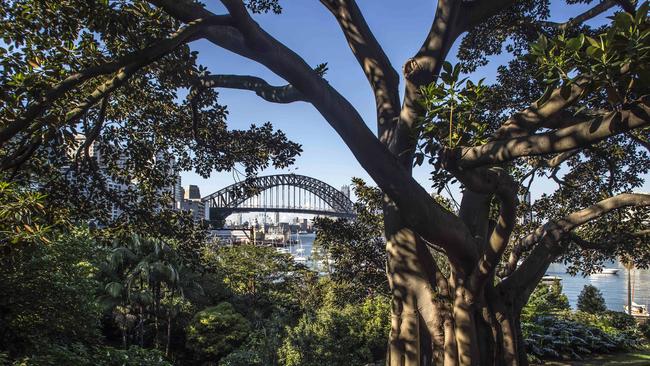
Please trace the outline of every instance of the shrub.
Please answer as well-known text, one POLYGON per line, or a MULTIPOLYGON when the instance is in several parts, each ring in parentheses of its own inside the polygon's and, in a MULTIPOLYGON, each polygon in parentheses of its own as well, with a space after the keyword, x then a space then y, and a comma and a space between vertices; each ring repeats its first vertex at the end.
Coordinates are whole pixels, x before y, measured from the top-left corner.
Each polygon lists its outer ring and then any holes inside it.
POLYGON ((583 287, 583 289, 578 297, 578 301, 577 306, 578 310, 589 313, 596 314, 601 313, 607 310, 604 298, 600 290, 594 286, 588 284, 583 287))
POLYGON ((15 356, 42 347, 48 347, 53 343, 93 343, 99 341, 100 310, 95 300, 95 293, 98 283, 95 277, 97 270, 95 257, 97 253, 97 245, 91 238, 87 230, 78 229, 69 234, 53 236, 51 243, 47 245, 26 245, 16 248, 8 254, 0 255, 0 325, 0 348, 15 356))
POLYGON ((193 318, 187 328, 187 347, 200 359, 205 359, 218 360, 231 352, 243 343, 250 331, 250 324, 242 315, 235 311, 234 307, 229 302, 223 302, 215 306, 207 308, 197 313, 193 318))
POLYGON ((630 350, 639 346, 639 336, 634 327, 621 329, 614 328, 610 322, 614 319, 583 312, 561 312, 555 315, 536 316, 532 321, 523 323, 522 327, 527 351, 535 358, 558 358, 580 360, 582 356, 594 353, 605 353, 630 350))
POLYGON ((78 343, 64 346, 58 345, 52 345, 47 349, 38 354, 26 356, 14 361, 13 365, 28 366, 53 366, 64 365, 87 366, 171 366, 172 364, 166 360, 162 352, 152 349, 146 349, 134 346, 126 350, 105 346, 90 347, 78 343))
POLYGON ((531 295, 528 302, 522 312, 522 318, 525 320, 532 319, 534 316, 551 314, 571 309, 569 303, 567 296, 562 293, 562 286, 559 282, 555 282, 551 285, 539 284, 531 295))
POLYGON ((279 351, 280 357, 286 366, 313 366, 320 365, 343 366, 366 365, 382 358, 385 354, 385 340, 388 335, 389 327, 389 299, 381 296, 366 299, 361 305, 349 304, 342 308, 326 305, 319 309, 314 316, 304 315, 295 327, 289 330, 283 345, 279 351))
POLYGON ((649 342, 650 340, 650 321, 646 321, 646 322, 639 326, 640 331, 649 342))
POLYGON ((637 329, 638 325, 634 317, 631 315, 624 312, 612 311, 605 311, 605 317, 609 325, 610 325, 616 329, 623 331, 637 329))

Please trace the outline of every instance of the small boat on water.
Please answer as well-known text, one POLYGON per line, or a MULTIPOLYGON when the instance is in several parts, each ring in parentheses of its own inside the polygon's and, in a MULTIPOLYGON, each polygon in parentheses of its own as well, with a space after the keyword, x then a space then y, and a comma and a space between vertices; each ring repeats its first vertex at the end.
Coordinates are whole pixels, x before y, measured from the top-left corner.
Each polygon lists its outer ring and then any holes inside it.
POLYGON ((621 269, 615 268, 605 268, 600 271, 599 274, 616 275, 619 271, 621 269))
MULTIPOLYGON (((650 313, 648 313, 648 310, 646 305, 641 305, 634 302, 632 302, 631 312, 631 316, 632 315, 636 317, 650 317, 650 313)), ((624 309, 626 313, 628 313, 630 308, 626 305, 624 305, 624 309)))
MULTIPOLYGON (((296 232, 296 238, 295 242, 298 244, 298 248, 295 250, 295 254, 292 254, 294 261, 298 262, 299 263, 304 264, 307 262, 308 258, 304 255, 305 251, 305 250, 302 245, 302 242, 298 234, 296 232)), ((291 247, 290 250, 291 252, 291 247)))
POLYGON ((541 282, 547 284, 551 284, 556 282, 560 282, 562 279, 561 277, 557 276, 545 275, 547 276, 543 276, 541 282))

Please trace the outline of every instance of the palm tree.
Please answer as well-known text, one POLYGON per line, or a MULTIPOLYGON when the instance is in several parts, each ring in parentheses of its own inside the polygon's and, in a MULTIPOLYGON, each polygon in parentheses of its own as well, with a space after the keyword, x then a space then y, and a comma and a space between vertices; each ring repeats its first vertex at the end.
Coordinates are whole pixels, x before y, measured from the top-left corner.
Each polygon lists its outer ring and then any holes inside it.
POLYGON ((127 347, 127 334, 137 319, 136 338, 141 346, 144 346, 144 324, 149 316, 153 317, 154 329, 154 346, 159 349, 160 320, 164 317, 167 324, 165 352, 169 354, 172 320, 180 312, 179 301, 187 296, 194 298, 203 295, 203 290, 197 281, 197 275, 188 267, 183 266, 180 257, 168 244, 161 240, 134 235, 120 245, 115 244, 104 267, 104 276, 107 280, 101 300, 105 307, 113 311, 114 319, 122 332, 123 347, 127 347), (167 305, 163 307, 163 300, 167 305))

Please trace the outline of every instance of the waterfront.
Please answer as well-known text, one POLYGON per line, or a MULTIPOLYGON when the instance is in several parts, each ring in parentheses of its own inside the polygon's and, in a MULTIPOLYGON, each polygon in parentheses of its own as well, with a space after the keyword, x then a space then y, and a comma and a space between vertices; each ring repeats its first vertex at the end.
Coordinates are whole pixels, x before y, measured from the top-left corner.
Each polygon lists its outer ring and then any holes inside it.
MULTIPOLYGON (((608 309, 619 311, 624 311, 623 307, 627 302, 627 271, 623 266, 616 262, 606 266, 608 268, 620 268, 619 272, 615 275, 599 274, 584 277, 579 274, 576 276, 572 276, 566 273, 566 265, 555 263, 550 266, 547 272, 548 275, 555 276, 562 278, 563 291, 569 299, 572 308, 576 307, 578 295, 586 284, 590 284, 598 288, 603 294, 608 309)), ((634 297, 633 301, 639 304, 650 306, 650 270, 640 270, 636 269, 632 271, 632 281, 634 288, 634 297)))
MULTIPOLYGON (((576 308, 578 296, 585 285, 590 284, 596 286, 603 294, 607 307, 612 310, 623 311, 623 307, 627 301, 627 271, 623 266, 618 263, 611 263, 606 266, 608 268, 619 268, 619 272, 615 275, 601 274, 595 274, 590 276, 584 277, 580 275, 572 276, 566 273, 566 266, 559 263, 553 263, 548 270, 546 274, 562 278, 563 291, 567 296, 572 307, 576 308)), ((634 302, 641 304, 650 306, 650 270, 639 270, 637 269, 632 271, 632 278, 634 289, 634 302)), ((315 235, 313 232, 308 234, 300 234, 300 238, 304 251, 305 256, 310 257, 315 235)), ((291 252, 295 254, 299 246, 294 245, 291 252)))

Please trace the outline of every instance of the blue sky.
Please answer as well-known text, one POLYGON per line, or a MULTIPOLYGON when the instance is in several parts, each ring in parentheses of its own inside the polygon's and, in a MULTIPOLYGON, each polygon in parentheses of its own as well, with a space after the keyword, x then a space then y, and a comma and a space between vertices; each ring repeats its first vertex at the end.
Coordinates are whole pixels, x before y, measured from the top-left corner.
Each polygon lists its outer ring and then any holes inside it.
MULTIPOLYGON (((251 92, 225 89, 219 89, 220 103, 228 106, 229 114, 228 121, 230 128, 245 128, 252 123, 260 124, 270 120, 275 127, 284 131, 290 139, 302 144, 303 152, 292 167, 281 171, 306 175, 322 180, 337 188, 350 183, 351 177, 360 177, 371 182, 370 178, 357 162, 337 134, 310 104, 300 102, 287 105, 267 103, 251 92)), ((374 100, 371 90, 363 73, 349 49, 344 37, 332 15, 318 1, 286 0, 281 2, 284 12, 280 15, 268 14, 256 15, 255 18, 265 30, 299 54, 311 65, 327 62, 329 68, 326 79, 355 106, 372 130, 376 132, 374 100)), ((396 69, 400 72, 402 64, 418 50, 428 31, 434 14, 436 2, 432 0, 412 0, 407 2, 378 0, 358 0, 359 4, 369 25, 396 69)), ((244 74, 262 77, 272 84, 281 85, 286 83, 260 65, 221 49, 204 40, 191 43, 191 49, 199 51, 199 62, 206 66, 214 74, 244 74)), ((203 196, 235 182, 232 172, 213 173, 209 179, 204 179, 193 173, 187 172, 182 174, 182 185, 197 184, 203 196)), ((551 11, 551 20, 563 21, 584 10, 584 5, 567 6, 563 1, 554 1, 551 11)), ((508 58, 506 54, 493 59, 491 63, 470 76, 474 79, 486 78, 487 83, 494 81, 495 69, 508 58)), ((416 180, 429 190, 428 171, 425 167, 416 169, 414 173, 416 180)), ((543 192, 551 191, 556 187, 550 182, 542 182, 533 187, 533 200, 543 192)), ((225 13, 223 9, 216 6, 208 6, 216 13, 225 13)), ((448 59, 452 64, 456 61, 454 48, 448 59)), ((277 173, 275 169, 268 169, 259 175, 277 173)), ((647 179, 643 190, 648 191, 650 187, 647 179)), ((601 16, 594 22, 603 22, 605 17, 601 16)))

